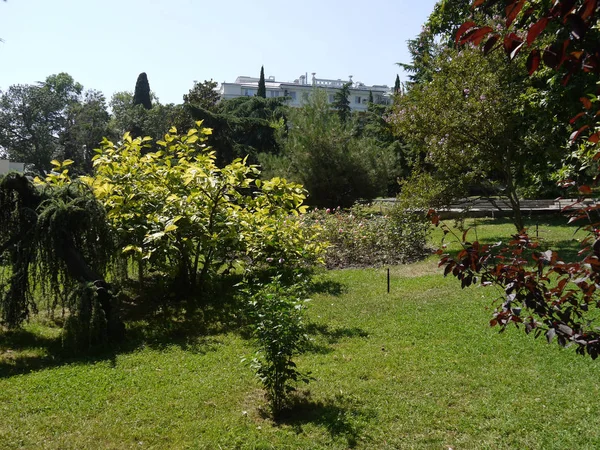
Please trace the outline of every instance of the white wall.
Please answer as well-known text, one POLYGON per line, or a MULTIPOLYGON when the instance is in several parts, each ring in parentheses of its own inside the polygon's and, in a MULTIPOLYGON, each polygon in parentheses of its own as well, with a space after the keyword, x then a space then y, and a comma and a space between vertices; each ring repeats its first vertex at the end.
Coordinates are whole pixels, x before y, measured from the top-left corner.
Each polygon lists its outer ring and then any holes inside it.
POLYGON ((10 171, 24 172, 24 164, 22 163, 10 162, 8 160, 4 160, 0 159, 0 175, 6 174, 10 171))

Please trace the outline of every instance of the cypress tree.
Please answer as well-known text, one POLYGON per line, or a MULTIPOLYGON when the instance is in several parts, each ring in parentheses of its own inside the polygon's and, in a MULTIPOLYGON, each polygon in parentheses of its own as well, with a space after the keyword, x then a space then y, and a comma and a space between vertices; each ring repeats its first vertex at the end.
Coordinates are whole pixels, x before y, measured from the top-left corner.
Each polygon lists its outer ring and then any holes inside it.
POLYGON ((266 98, 266 89, 264 73, 264 66, 261 66, 260 77, 258 85, 258 90, 256 96, 264 98, 266 98))
POLYGON ((347 122, 351 115, 351 110, 349 98, 350 94, 350 90, 351 82, 344 84, 334 95, 334 100, 332 104, 333 108, 337 111, 339 117, 342 124, 345 126, 347 122))
POLYGON ((394 90, 394 94, 396 94, 400 93, 401 88, 399 75, 397 74, 396 80, 395 81, 394 90))
POLYGON ((368 103, 370 104, 374 103, 372 91, 370 89, 369 92, 368 103))
POLYGON ((133 100, 133 104, 136 105, 140 104, 144 106, 145 109, 151 109, 152 105, 150 95, 150 88, 147 76, 145 72, 140 73, 137 79, 133 100))

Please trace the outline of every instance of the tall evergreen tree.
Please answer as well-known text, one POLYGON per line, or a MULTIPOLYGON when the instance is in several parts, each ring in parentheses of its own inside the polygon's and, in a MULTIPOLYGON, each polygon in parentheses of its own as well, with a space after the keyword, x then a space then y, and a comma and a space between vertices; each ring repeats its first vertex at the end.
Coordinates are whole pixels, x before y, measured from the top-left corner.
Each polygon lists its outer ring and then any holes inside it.
POLYGON ((368 103, 370 104, 374 103, 373 94, 371 90, 369 90, 369 92, 368 103))
POLYGON ((394 94, 396 94, 400 93, 401 88, 399 75, 397 74, 396 80, 395 81, 394 90, 394 94))
POLYGON ((145 72, 139 74, 136 84, 133 100, 133 104, 136 105, 140 104, 144 106, 145 109, 151 109, 152 107, 151 99, 150 94, 150 88, 147 76, 145 72))
POLYGON ((264 73, 264 66, 261 66, 260 78, 259 81, 258 86, 258 90, 256 96, 264 98, 266 98, 266 89, 264 73))
POLYGON ((337 112, 341 122, 344 126, 346 124, 351 115, 351 110, 349 98, 350 94, 350 89, 351 83, 349 82, 343 85, 334 95, 334 100, 332 104, 333 107, 337 112))

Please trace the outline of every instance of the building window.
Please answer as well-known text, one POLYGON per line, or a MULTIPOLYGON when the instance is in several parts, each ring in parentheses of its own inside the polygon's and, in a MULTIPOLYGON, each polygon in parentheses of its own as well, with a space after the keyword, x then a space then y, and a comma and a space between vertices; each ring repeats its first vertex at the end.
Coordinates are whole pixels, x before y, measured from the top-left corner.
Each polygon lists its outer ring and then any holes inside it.
POLYGON ((329 94, 329 103, 333 103, 334 101, 334 94, 329 94))
POLYGON ((297 95, 296 91, 292 91, 290 92, 289 92, 288 96, 290 97, 292 101, 296 101, 296 95, 297 95))
POLYGON ((269 91, 269 96, 272 97, 279 97, 280 92, 278 91, 269 91))
POLYGON ((244 96, 255 96, 257 92, 257 90, 255 89, 244 89, 244 96))
POLYGON ((355 103, 357 104, 361 104, 361 98, 360 96, 356 96, 355 99, 355 103))

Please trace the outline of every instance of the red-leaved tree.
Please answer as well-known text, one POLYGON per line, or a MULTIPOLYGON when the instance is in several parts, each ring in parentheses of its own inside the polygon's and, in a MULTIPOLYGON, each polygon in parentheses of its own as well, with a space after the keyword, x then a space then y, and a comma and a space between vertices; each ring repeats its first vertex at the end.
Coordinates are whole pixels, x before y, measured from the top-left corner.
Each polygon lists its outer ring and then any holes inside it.
MULTIPOLYGON (((530 238, 525 229, 506 244, 485 245, 478 242, 467 242, 467 232, 462 237, 463 249, 454 257, 439 251, 445 275, 451 274, 460 280, 463 288, 475 283, 500 286, 504 291, 490 324, 504 329, 511 324, 521 324, 526 332, 539 336, 544 333, 550 343, 555 337, 560 345, 576 345, 577 353, 597 358, 600 354, 600 326, 593 321, 600 314, 600 222, 594 219, 600 210, 600 205, 583 206, 577 203, 569 208, 572 213, 571 221, 587 219, 586 229, 588 234, 579 253, 580 261, 566 262, 553 250, 541 252, 535 239, 530 238)), ((575 127, 570 137, 571 144, 579 146, 579 155, 596 166, 597 176, 596 180, 600 179, 600 150, 597 145, 600 139, 599 75, 600 69, 600 0, 557 0, 553 1, 505 0, 501 28, 467 21, 459 29, 455 38, 458 45, 470 44, 483 47, 485 53, 501 49, 511 59, 521 52, 528 52, 527 67, 531 75, 544 65, 554 69, 560 76, 562 84, 566 86, 575 75, 584 80, 581 100, 583 110, 569 121, 575 127)), ((498 4, 499 0, 475 0, 472 6, 474 11, 485 14, 498 4)), ((583 198, 593 193, 593 186, 581 185, 577 187, 583 198)), ((442 227, 446 234, 451 230, 434 216, 434 223, 442 227)), ((565 180, 564 185, 574 185, 573 181, 565 180)))

